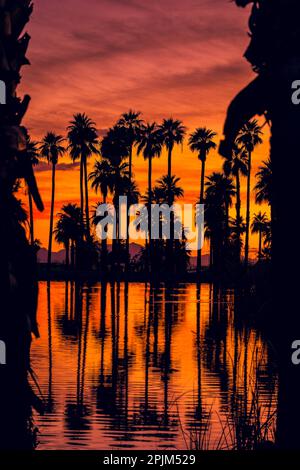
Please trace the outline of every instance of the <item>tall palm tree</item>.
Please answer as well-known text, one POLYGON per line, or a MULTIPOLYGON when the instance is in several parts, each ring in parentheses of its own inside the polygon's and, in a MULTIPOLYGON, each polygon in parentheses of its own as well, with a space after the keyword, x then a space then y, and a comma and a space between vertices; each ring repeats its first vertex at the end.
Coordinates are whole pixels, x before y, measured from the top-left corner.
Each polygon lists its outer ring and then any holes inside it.
POLYGON ((271 160, 269 159, 263 162, 258 171, 256 175, 257 182, 254 188, 256 195, 256 203, 259 204, 267 203, 268 205, 272 206, 272 167, 271 160))
MULTIPOLYGON (((200 204, 204 204, 204 195, 205 173, 205 166, 208 154, 212 150, 216 148, 216 144, 213 140, 216 135, 216 133, 211 130, 204 127, 205 128, 198 128, 190 135, 189 142, 189 146, 192 152, 198 152, 198 157, 202 164, 201 174, 200 193, 200 204)), ((201 264, 202 250, 198 250, 197 257, 197 272, 200 273, 201 269, 201 264)))
POLYGON ((208 154, 212 150, 216 149, 216 144, 213 140, 217 134, 211 130, 204 127, 205 128, 198 128, 190 135, 189 142, 189 146, 192 152, 198 152, 198 158, 202 164, 201 176, 200 195, 200 203, 202 204, 204 201, 204 194, 205 172, 205 166, 208 154))
MULTIPOLYGON (((39 161, 39 153, 38 142, 32 141, 30 137, 28 136, 27 135, 26 150, 26 155, 27 159, 29 159, 32 165, 33 166, 34 166, 38 165, 39 161)), ((35 242, 34 233, 34 223, 33 204, 33 200, 31 192, 29 186, 27 185, 28 200, 29 206, 29 213, 30 239, 30 243, 33 247, 35 242)))
POLYGON ((266 232, 267 226, 269 223, 266 213, 258 212, 260 213, 255 214, 252 221, 251 230, 253 234, 258 232, 259 236, 258 259, 261 260, 262 256, 262 237, 265 232, 266 232))
POLYGON ((122 114, 116 126, 122 127, 127 130, 128 153, 129 155, 129 179, 132 180, 132 172, 133 152, 133 148, 138 138, 140 129, 143 123, 142 118, 140 120, 141 112, 137 112, 130 109, 127 113, 122 114))
MULTIPOLYGON (((103 158, 95 162, 94 169, 89 176, 89 180, 91 181, 91 185, 97 194, 100 191, 103 197, 103 203, 106 204, 107 202, 108 193, 113 191, 114 187, 114 181, 111 169, 111 165, 109 161, 103 158)), ((103 272, 107 272, 107 258, 108 254, 107 249, 107 241, 104 237, 101 241, 101 265, 103 272)), ((97 208, 95 208, 94 225, 97 226, 99 221, 97 214, 97 208)), ((99 203, 97 207, 101 204, 99 203)))
POLYGON ((94 122, 85 114, 80 113, 75 115, 73 120, 68 127, 68 138, 69 144, 68 149, 70 152, 71 157, 73 161, 80 159, 80 204, 82 216, 82 225, 84 225, 83 220, 83 214, 85 210, 86 234, 88 240, 90 237, 90 226, 89 207, 88 184, 87 159, 94 154, 99 154, 98 145, 98 134, 94 122))
POLYGON ((149 268, 151 269, 152 236, 152 220, 151 215, 152 193, 152 162, 153 158, 161 156, 163 145, 162 141, 161 134, 156 123, 148 123, 141 127, 140 134, 138 141, 138 146, 137 151, 138 155, 143 154, 145 160, 148 160, 148 212, 149 218, 148 222, 149 230, 149 248, 150 246, 149 255, 149 268))
POLYGON ((74 267, 75 261, 75 256, 77 249, 78 243, 81 237, 81 217, 80 208, 75 204, 70 203, 63 206, 60 213, 58 215, 58 219, 55 231, 54 231, 56 240, 58 243, 62 243, 65 247, 66 253, 66 266, 69 266, 70 254, 71 250, 71 261, 72 267, 74 267))
POLYGON ((169 192, 171 189, 171 205, 173 205, 176 199, 183 197, 184 193, 183 188, 178 185, 181 179, 173 175, 170 179, 168 175, 165 175, 157 181, 157 185, 155 186, 154 191, 157 197, 160 193, 160 199, 163 203, 167 203, 169 196, 169 192))
POLYGON ((103 197, 104 204, 108 203, 107 202, 108 193, 113 191, 113 180, 111 170, 111 165, 109 161, 102 158, 101 160, 96 161, 94 167, 93 171, 89 174, 89 181, 91 181, 91 186, 95 191, 97 193, 100 191, 103 197))
POLYGON ((206 204, 205 210, 206 232, 206 237, 210 236, 211 246, 211 256, 214 260, 214 264, 219 266, 223 255, 224 248, 228 245, 229 233, 229 208, 231 207, 233 198, 236 194, 235 188, 232 179, 221 173, 214 173, 208 177, 207 177, 205 198, 206 204))
MULTIPOLYGON (((163 142, 167 150, 168 156, 168 181, 171 185, 172 173, 172 159, 174 146, 183 143, 186 132, 186 128, 180 120, 175 120, 172 118, 164 119, 161 125, 159 126, 162 137, 163 142)), ((174 217, 172 212, 171 214, 171 235, 170 240, 167 241, 167 256, 169 267, 169 271, 172 272, 174 264, 173 262, 173 258, 174 222, 174 217)), ((168 205, 171 206, 172 192, 170 185, 168 193, 168 205)))
POLYGON ((206 196, 210 197, 213 196, 215 200, 220 206, 224 207, 226 219, 226 225, 229 225, 229 209, 232 204, 232 199, 236 194, 236 190, 232 178, 228 177, 221 173, 215 172, 207 178, 206 187, 206 196))
POLYGON ((145 160, 148 160, 148 186, 149 204, 151 205, 152 197, 151 199, 152 189, 152 162, 153 158, 161 156, 163 145, 161 134, 159 129, 156 123, 148 123, 142 126, 140 130, 140 135, 138 141, 138 145, 137 149, 138 155, 143 154, 145 160))
POLYGON ((180 120, 175 120, 172 118, 164 119, 162 123, 159 127, 162 137, 163 143, 167 149, 168 155, 168 177, 171 178, 172 176, 172 155, 175 144, 182 144, 186 133, 186 128, 180 120))
MULTIPOLYGON (((120 252, 119 233, 119 196, 124 195, 130 196, 127 193, 130 187, 129 169, 129 165, 125 160, 129 157, 129 152, 127 136, 127 130, 119 126, 115 126, 109 130, 101 142, 100 149, 102 158, 109 163, 110 185, 110 190, 113 195, 113 203, 116 209, 116 240, 113 240, 113 258, 118 261, 116 254, 120 252)), ((128 266, 129 250, 129 246, 127 242, 127 264, 128 266)))
POLYGON ((48 132, 44 137, 41 143, 40 152, 41 152, 41 156, 47 159, 48 163, 52 165, 52 192, 51 199, 50 222, 49 234, 48 253, 48 269, 51 266, 52 254, 53 226, 54 222, 54 212, 55 194, 56 166, 60 157, 62 157, 66 151, 63 145, 64 140, 61 135, 57 135, 53 132, 48 132))
POLYGON ((261 139, 262 132, 257 120, 252 120, 243 125, 238 135, 237 140, 237 144, 241 146, 247 153, 248 157, 248 166, 247 189, 247 199, 246 222, 246 229, 245 252, 245 265, 248 266, 249 256, 249 246, 250 224, 250 210, 251 184, 252 154, 256 146, 262 143, 262 137, 261 139))
MULTIPOLYGON (((153 256, 152 264, 156 265, 155 270, 161 270, 163 265, 161 258, 165 258, 166 264, 166 269, 169 274, 173 274, 179 267, 180 263, 186 257, 181 255, 188 255, 186 259, 188 263, 189 256, 188 252, 183 253, 182 249, 186 250, 186 242, 182 227, 182 221, 178 218, 178 224, 174 213, 171 212, 169 220, 166 220, 161 214, 159 224, 159 240, 155 242, 156 247, 155 256, 153 256), (165 224, 170 224, 170 238, 166 240, 166 246, 163 239, 163 231, 165 224), (174 243, 174 232, 181 238, 182 236, 182 242, 176 239, 174 243)), ((172 206, 178 198, 182 198, 184 195, 184 189, 179 185, 181 179, 173 175, 170 179, 167 174, 156 182, 156 185, 153 189, 153 199, 156 204, 167 204, 172 206)))
POLYGON ((237 241, 238 261, 240 262, 241 257, 242 239, 241 241, 242 229, 241 200, 241 193, 240 176, 247 176, 248 172, 248 158, 244 149, 240 149, 237 145, 233 151, 230 159, 226 159, 223 166, 223 169, 226 176, 234 176, 236 183, 236 222, 235 224, 237 241))

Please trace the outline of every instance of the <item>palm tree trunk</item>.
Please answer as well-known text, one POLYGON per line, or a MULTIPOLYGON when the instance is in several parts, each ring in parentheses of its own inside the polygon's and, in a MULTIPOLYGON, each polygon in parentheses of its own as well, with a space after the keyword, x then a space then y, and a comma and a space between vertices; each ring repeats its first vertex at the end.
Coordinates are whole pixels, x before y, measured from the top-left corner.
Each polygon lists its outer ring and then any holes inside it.
MULTIPOLYGON (((171 212, 170 217, 170 238, 167 242, 167 269, 169 273, 173 273, 173 251, 174 229, 174 216, 173 212, 171 212)), ((171 186, 172 168, 172 150, 170 147, 168 150, 168 204, 170 208, 172 204, 171 186)))
POLYGON ((84 157, 83 164, 84 177, 85 197, 85 205, 86 225, 86 234, 87 240, 90 240, 90 228, 89 209, 89 203, 88 184, 87 165, 87 161, 86 157, 84 157))
MULTIPOLYGON (((203 158, 201 159, 202 163, 201 175, 200 194, 200 204, 203 204, 204 202, 204 194, 205 174, 205 159, 203 158)), ((201 273, 202 263, 202 250, 198 249, 197 256, 197 273, 199 274, 201 273)))
MULTIPOLYGON (((129 218, 128 214, 126 215, 127 219, 127 228, 126 247, 126 261, 125 270, 127 274, 129 272, 130 258, 130 242, 128 234, 129 218)), ((132 170, 133 150, 133 145, 130 145, 129 154, 129 178, 130 184, 132 181, 132 170)))
POLYGON ((251 159, 252 155, 250 150, 249 152, 249 159, 247 185, 247 203, 246 224, 246 231, 245 252, 245 264, 246 268, 248 266, 249 258, 249 245, 250 225, 250 207, 251 187, 251 159))
POLYGON ((80 163, 80 197, 81 221, 81 236, 83 235, 84 229, 84 222, 83 218, 84 210, 84 182, 83 184, 84 176, 84 167, 83 158, 81 158, 80 163))
POLYGON ((50 222, 49 234, 48 255, 48 268, 49 270, 51 266, 52 256, 52 248, 53 232, 54 216, 54 212, 55 192, 55 179, 56 167, 55 163, 53 163, 52 168, 52 192, 51 201, 50 222))
MULTIPOLYGON (((106 274, 108 269, 107 262, 107 240, 103 237, 102 241, 101 242, 101 265, 102 273, 106 274)), ((107 204, 107 197, 108 196, 104 195, 104 204, 107 204)))
POLYGON ((206 165, 205 159, 202 159, 202 163, 201 178, 201 182, 200 199, 200 204, 203 204, 204 202, 204 194, 205 176, 205 163, 206 165))
POLYGON ((75 248, 74 241, 72 241, 71 244, 71 268, 74 269, 75 265, 75 248))
POLYGON ((69 254, 70 247, 69 240, 66 244, 65 248, 66 252, 65 263, 67 268, 69 268, 70 263, 70 259, 69 254))
POLYGON ((131 183, 132 180, 132 168, 133 152, 133 147, 131 144, 129 151, 129 179, 131 183))
POLYGON ((236 223, 237 237, 237 241, 238 245, 237 250, 238 256, 237 254, 238 260, 239 264, 240 263, 241 257, 241 199, 240 184, 240 180, 239 171, 237 171, 236 176, 236 223))
POLYGON ((171 178, 172 174, 172 150, 170 147, 168 150, 168 177, 171 178))
POLYGON ((210 242, 210 269, 212 269, 214 261, 213 252, 213 244, 211 239, 210 242))
POLYGON ((262 256, 262 230, 260 227, 259 234, 259 244, 258 255, 258 259, 261 260, 262 256))
POLYGON ((229 233, 229 206, 228 202, 225 202, 225 247, 228 247, 229 233))
POLYGON ((148 196, 149 198, 148 215, 149 239, 149 261, 148 266, 149 272, 152 272, 152 251, 153 246, 152 239, 152 213, 151 215, 152 209, 152 158, 151 155, 148 159, 148 196))
POLYGON ((33 206, 33 202, 31 193, 29 187, 28 188, 28 195, 29 207, 30 225, 30 243, 33 247, 34 243, 34 223, 33 206))

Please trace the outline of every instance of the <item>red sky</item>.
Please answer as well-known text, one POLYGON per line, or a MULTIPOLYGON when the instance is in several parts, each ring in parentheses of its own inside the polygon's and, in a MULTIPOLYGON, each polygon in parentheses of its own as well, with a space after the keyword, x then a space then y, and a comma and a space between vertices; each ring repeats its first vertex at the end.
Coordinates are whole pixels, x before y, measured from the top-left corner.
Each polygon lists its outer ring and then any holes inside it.
MULTIPOLYGON (((95 121, 101 133, 115 122, 121 113, 131 108, 142 111, 144 119, 160 121, 164 117, 174 117, 182 120, 191 132, 195 127, 208 126, 217 132, 220 139, 227 106, 236 93, 251 80, 253 74, 249 65, 242 57, 249 41, 247 34, 247 20, 249 11, 237 8, 234 3, 227 0, 63 0, 35 0, 34 14, 28 28, 32 38, 28 54, 32 65, 24 70, 20 92, 32 95, 32 103, 25 121, 34 139, 40 139, 49 130, 65 135, 65 130, 74 112, 85 112, 95 121)), ((182 179, 181 183, 186 191, 186 201, 195 201, 198 194, 200 166, 196 156, 191 154, 185 147, 176 149, 174 160, 174 172, 182 179)), ((69 159, 65 158, 58 174, 56 213, 65 202, 77 202, 79 198, 79 181, 78 168, 70 169, 69 159)), ((37 215, 36 236, 46 245, 47 237, 50 195, 50 172, 45 164, 37 170, 39 183, 46 210, 42 215, 37 215)), ((135 175, 141 190, 146 186, 146 164, 142 158, 135 158, 135 175)), ((208 172, 221 169, 221 161, 216 152, 209 155, 208 172)), ((265 144, 259 148, 254 157, 254 168, 269 155, 265 144)), ((166 160, 163 156, 154 166, 155 178, 166 172, 166 160)), ((92 200, 97 201, 101 196, 92 196, 92 200)))

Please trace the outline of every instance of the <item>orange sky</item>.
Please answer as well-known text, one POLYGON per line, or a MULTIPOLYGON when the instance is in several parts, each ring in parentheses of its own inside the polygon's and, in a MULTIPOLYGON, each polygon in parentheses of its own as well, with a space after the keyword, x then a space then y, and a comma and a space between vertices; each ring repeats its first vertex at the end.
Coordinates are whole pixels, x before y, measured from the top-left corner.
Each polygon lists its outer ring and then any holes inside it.
MULTIPOLYGON (((160 121, 164 117, 172 116, 182 120, 190 132, 196 127, 206 126, 215 130, 220 140, 227 106, 236 93, 251 80, 253 74, 249 65, 242 57, 249 40, 247 33, 247 19, 249 11, 239 9, 229 0, 151 0, 88 0, 50 0, 36 0, 34 13, 28 29, 32 37, 28 54, 32 65, 24 70, 20 92, 32 95, 32 103, 24 122, 28 127, 33 138, 39 140, 48 131, 52 130, 63 135, 72 115, 77 112, 86 112, 96 123, 101 135, 121 114, 131 108, 142 111, 144 119, 160 121)), ((185 147, 175 149, 173 170, 181 179, 181 185, 185 188, 185 202, 195 202, 199 193, 200 164, 196 157, 185 147)), ((71 167, 69 158, 65 156, 57 174, 57 193, 55 210, 56 214, 65 202, 79 202, 79 169, 71 167)), ((43 163, 37 171, 39 185, 46 208, 44 214, 36 214, 36 235, 46 247, 49 224, 50 188, 50 171, 43 163)), ((140 157, 134 159, 134 169, 137 182, 141 191, 145 190, 147 174, 147 163, 140 157)), ((260 162, 268 157, 268 135, 264 144, 257 149, 254 156, 254 174, 260 162)), ((216 152, 211 152, 207 166, 207 172, 220 171, 222 162, 216 152)), ((154 162, 154 178, 166 173, 167 159, 163 156, 154 162)), ((91 204, 101 198, 91 193, 91 204)))

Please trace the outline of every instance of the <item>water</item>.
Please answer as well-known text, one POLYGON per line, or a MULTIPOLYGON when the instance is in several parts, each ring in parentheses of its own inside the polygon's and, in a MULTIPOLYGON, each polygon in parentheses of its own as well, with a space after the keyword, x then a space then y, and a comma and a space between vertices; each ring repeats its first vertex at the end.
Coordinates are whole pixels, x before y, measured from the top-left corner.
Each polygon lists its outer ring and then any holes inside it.
POLYGON ((38 315, 41 337, 32 344, 32 365, 46 404, 45 416, 35 415, 35 423, 39 431, 39 449, 113 449, 213 449, 247 447, 255 439, 273 440, 276 413, 277 387, 276 374, 268 346, 257 331, 245 327, 238 319, 238 303, 233 291, 222 291, 214 286, 202 285, 200 291, 195 284, 183 284, 170 288, 152 288, 141 283, 106 285, 81 286, 75 283, 53 282, 49 291, 46 283, 40 283, 38 315))

